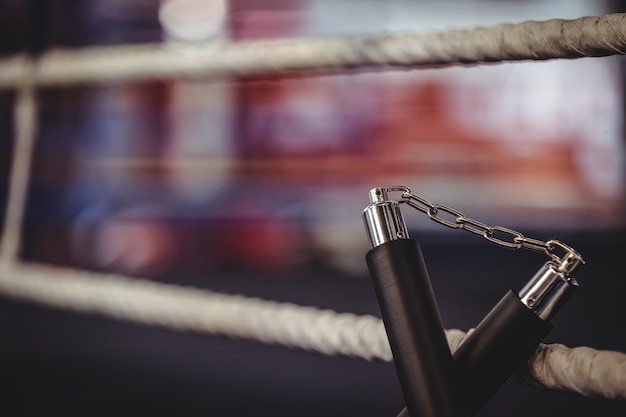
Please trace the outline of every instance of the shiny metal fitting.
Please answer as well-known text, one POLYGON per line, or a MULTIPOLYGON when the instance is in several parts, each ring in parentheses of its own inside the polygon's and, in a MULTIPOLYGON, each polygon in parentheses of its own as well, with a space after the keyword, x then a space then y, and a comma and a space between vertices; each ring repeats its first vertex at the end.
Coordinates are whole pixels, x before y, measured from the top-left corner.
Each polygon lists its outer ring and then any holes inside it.
POLYGON ((363 217, 368 238, 371 248, 374 248, 392 240, 405 239, 409 238, 407 229, 398 203, 400 202, 388 199, 388 191, 394 189, 386 188, 373 188, 369 193, 371 204, 363 211, 363 217))
POLYGON ((575 279, 562 271, 562 266, 553 262, 546 262, 542 267, 518 294, 522 303, 541 318, 548 321, 556 314, 569 297, 579 286, 575 279))
POLYGON ((585 264, 585 263, 581 256, 575 252, 571 251, 561 258, 558 268, 559 271, 569 276, 571 276, 575 272, 582 266, 585 264))

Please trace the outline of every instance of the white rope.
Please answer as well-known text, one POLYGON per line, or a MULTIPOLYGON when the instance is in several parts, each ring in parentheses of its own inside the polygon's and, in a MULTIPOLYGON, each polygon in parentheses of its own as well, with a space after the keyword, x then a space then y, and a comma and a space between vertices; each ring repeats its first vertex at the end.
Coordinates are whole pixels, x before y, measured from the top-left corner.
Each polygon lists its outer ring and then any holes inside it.
POLYGON ((374 316, 360 316, 286 303, 281 303, 234 295, 226 295, 203 290, 159 283, 116 275, 66 269, 30 264, 16 264, 11 269, 0 272, 0 293, 13 298, 82 313, 90 313, 146 325, 157 326, 179 331, 188 331, 240 338, 314 351, 330 355, 342 354, 367 359, 391 360, 391 354, 382 322, 374 316))
MULTIPOLYGON (((529 21, 517 24, 503 24, 492 27, 448 30, 439 32, 386 34, 375 36, 232 43, 204 46, 142 45, 86 48, 82 50, 60 50, 43 53, 36 66, 34 82, 41 86, 46 86, 172 78, 219 77, 230 75, 264 74, 294 71, 389 66, 411 67, 492 62, 516 60, 539 60, 613 55, 626 53, 626 14, 613 14, 600 17, 585 17, 573 20, 554 19, 542 22, 529 21)), ((28 58, 17 55, 0 61, 0 88, 15 88, 28 58)))
MULTIPOLYGON (((17 299, 76 312, 94 314, 145 325, 157 326, 178 331, 188 331, 237 338, 307 350, 329 355, 345 355, 364 359, 390 361, 392 357, 382 321, 374 316, 344 313, 235 295, 229 295, 115 275, 22 263, 0 272, 0 294, 17 299)), ((626 399, 626 354, 581 347, 570 349, 560 345, 542 345, 520 376, 523 381, 533 386, 575 392, 588 396, 616 399, 626 399)), ((445 330, 451 350, 455 350, 464 339, 465 333, 459 330, 445 330)))
POLYGON ((32 63, 27 63, 22 74, 20 87, 17 92, 16 102, 13 109, 14 137, 15 137, 11 170, 9 180, 9 186, 3 233, 0 242, 0 262, 5 263, 11 262, 17 258, 21 240, 21 229, 26 202, 32 154, 35 141, 36 130, 37 104, 34 89, 32 83, 32 63))
POLYGON ((611 399, 626 399, 626 354, 618 352, 597 350, 589 347, 581 347, 569 348, 560 344, 541 344, 521 374, 523 380, 532 385, 550 389, 575 392, 590 397, 599 397, 611 399))

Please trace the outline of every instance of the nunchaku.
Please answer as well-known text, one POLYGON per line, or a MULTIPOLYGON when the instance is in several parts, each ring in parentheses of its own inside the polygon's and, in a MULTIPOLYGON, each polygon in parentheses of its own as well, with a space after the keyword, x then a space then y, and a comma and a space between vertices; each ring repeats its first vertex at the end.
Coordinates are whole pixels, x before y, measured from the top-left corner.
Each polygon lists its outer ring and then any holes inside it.
POLYGON ((412 193, 409 188, 402 186, 373 188, 369 193, 370 203, 362 213, 371 249, 365 257, 393 356, 394 363, 406 406, 398 416, 423 417, 451 417, 474 416, 496 392, 533 353, 553 327, 550 321, 579 285, 572 275, 585 263, 580 254, 570 247, 556 240, 543 241, 525 237, 519 232, 499 226, 490 226, 467 217, 457 210, 431 202, 412 193), (515 249, 527 249, 544 253, 550 258, 520 291, 510 290, 476 327, 452 355, 450 351, 430 280, 418 241, 410 238, 399 204, 406 204, 424 213, 431 219, 447 227, 464 230, 480 236, 500 246, 515 249), (389 193, 400 193, 399 200, 390 199, 389 193))

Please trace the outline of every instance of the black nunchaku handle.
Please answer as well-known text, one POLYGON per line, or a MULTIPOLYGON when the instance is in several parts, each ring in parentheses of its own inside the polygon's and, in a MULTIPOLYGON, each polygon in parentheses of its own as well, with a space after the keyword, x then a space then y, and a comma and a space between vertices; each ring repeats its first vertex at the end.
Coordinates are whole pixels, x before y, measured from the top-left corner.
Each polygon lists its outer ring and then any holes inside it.
POLYGON ((387 333, 393 355, 395 366, 409 413, 415 417, 456 417, 468 415, 462 402, 458 375, 447 341, 420 247, 414 239, 400 239, 384 243, 367 252, 366 258, 382 317, 387 333))
POLYGON ((453 356, 461 377, 464 396, 469 409, 472 415, 476 414, 496 392, 532 355, 539 345, 553 328, 550 322, 542 319, 521 302, 520 297, 511 289, 479 324, 455 352, 453 356))
MULTIPOLYGON (((496 392, 532 355, 538 346, 553 328, 550 322, 542 319, 521 302, 517 294, 511 289, 480 323, 455 352, 453 356, 462 391, 462 399, 471 415, 476 415, 496 392)), ((405 408, 397 417, 407 417, 413 414, 405 408)))

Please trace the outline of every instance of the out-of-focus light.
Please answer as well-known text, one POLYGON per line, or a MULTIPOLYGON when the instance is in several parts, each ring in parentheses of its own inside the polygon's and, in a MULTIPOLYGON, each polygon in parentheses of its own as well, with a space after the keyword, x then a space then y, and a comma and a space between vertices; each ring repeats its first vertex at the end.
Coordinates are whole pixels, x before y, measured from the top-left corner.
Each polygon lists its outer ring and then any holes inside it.
POLYGON ((225 0, 162 0, 159 10, 159 18, 160 22, 168 36, 174 40, 190 42, 205 41, 215 37, 222 29, 226 19, 227 9, 227 5, 225 0))
POLYGON ((96 235, 94 260, 97 266, 130 274, 140 274, 161 273, 169 271, 177 260, 178 256, 176 237, 166 223, 157 219, 120 219, 110 219, 101 226, 96 235))

